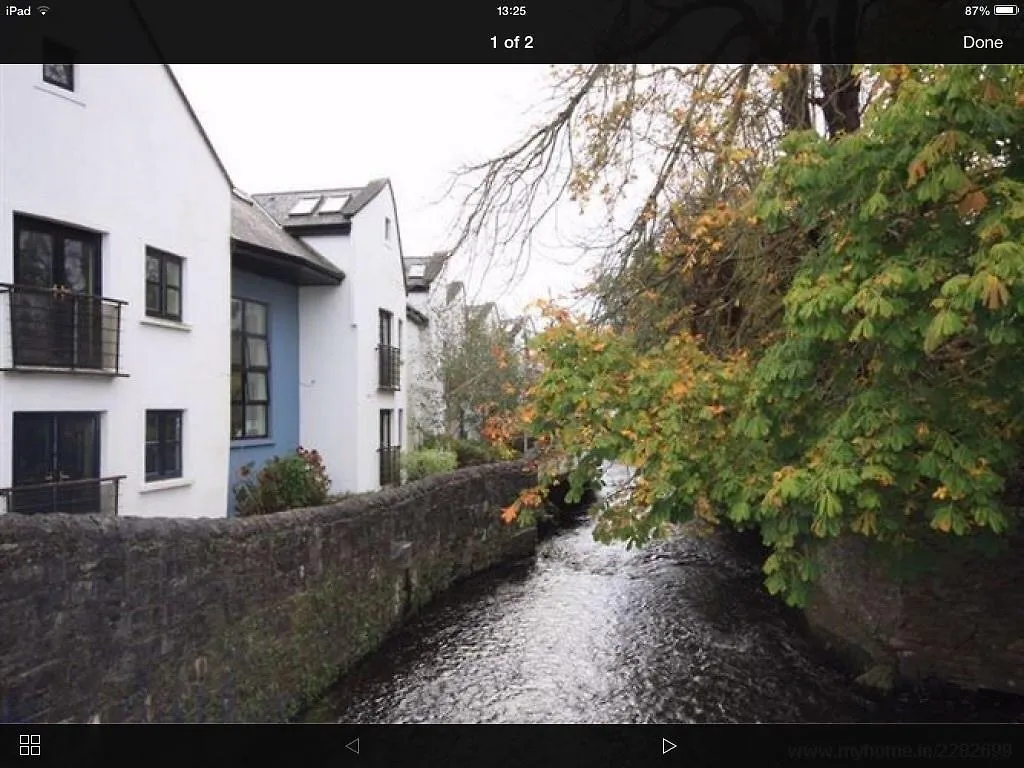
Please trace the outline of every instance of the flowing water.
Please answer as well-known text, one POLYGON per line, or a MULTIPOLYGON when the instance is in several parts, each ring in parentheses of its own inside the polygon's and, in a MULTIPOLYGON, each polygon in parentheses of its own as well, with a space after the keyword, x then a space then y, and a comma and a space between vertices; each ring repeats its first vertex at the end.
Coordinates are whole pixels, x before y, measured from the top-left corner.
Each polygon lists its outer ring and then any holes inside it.
POLYGON ((918 691, 877 699, 866 696, 801 633, 792 613, 764 591, 758 563, 719 537, 678 536, 637 551, 593 542, 591 524, 586 523, 541 542, 535 561, 482 574, 452 588, 337 684, 303 719, 313 722, 384 723, 626 723, 968 721, 1024 722, 1020 698, 918 691))

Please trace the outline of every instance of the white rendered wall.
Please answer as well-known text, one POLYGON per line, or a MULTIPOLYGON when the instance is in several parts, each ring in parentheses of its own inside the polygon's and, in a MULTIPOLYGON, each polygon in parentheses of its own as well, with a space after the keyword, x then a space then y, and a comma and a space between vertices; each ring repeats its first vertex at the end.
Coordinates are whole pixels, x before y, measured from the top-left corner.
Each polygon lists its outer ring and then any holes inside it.
POLYGON ((354 217, 350 235, 309 235, 302 238, 347 274, 341 288, 301 288, 300 297, 301 443, 322 453, 332 481, 332 492, 360 492, 379 488, 379 409, 393 408, 393 431, 398 429, 398 409, 406 410, 407 366, 403 366, 401 391, 378 391, 378 309, 393 312, 395 333, 400 318, 407 333, 405 290, 394 204, 389 188, 383 190, 354 217), (391 220, 391 241, 384 241, 385 216, 391 220))
MULTIPOLYGON (((131 376, 112 379, 85 375, 0 373, 0 488, 11 485, 11 428, 13 411, 101 411, 101 476, 126 475, 121 487, 120 514, 151 516, 223 516, 229 443, 230 235, 230 188, 163 67, 156 65, 76 65, 74 93, 44 84, 39 65, 4 65, 0 67, 0 232, 0 282, 11 282, 13 275, 12 217, 17 212, 102 233, 102 294, 129 302, 122 310, 121 369, 131 376), (184 409, 183 479, 147 485, 144 479, 145 409, 184 409), (145 323, 145 249, 148 244, 184 258, 182 327, 145 323)), ((10 361, 10 325, 1 326, 0 357, 10 361)))
POLYGON ((428 318, 428 326, 421 328, 410 323, 407 336, 413 341, 409 344, 410 384, 407 399, 411 416, 409 424, 417 426, 417 435, 409 434, 410 439, 416 443, 427 435, 442 434, 445 430, 444 388, 441 373, 441 343, 445 333, 451 333, 444 305, 444 285, 436 280, 428 292, 418 292, 409 295, 409 304, 428 318))

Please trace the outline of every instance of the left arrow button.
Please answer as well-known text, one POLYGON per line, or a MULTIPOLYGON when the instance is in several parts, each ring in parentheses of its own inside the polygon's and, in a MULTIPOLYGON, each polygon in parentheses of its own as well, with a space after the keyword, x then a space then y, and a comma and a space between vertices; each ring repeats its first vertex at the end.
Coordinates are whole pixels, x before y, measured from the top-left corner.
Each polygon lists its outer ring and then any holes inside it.
POLYGON ((360 749, 360 739, 358 738, 345 745, 347 749, 359 755, 360 749))

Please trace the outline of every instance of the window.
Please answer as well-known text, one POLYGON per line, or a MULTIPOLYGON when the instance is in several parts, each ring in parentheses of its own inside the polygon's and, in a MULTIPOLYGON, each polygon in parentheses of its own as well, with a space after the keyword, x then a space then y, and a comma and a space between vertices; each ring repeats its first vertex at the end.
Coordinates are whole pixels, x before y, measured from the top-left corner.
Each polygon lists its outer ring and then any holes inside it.
POLYGON ((269 372, 270 368, 267 321, 268 308, 266 304, 251 300, 232 298, 231 385, 231 435, 233 439, 264 438, 269 436, 268 420, 269 406, 269 372))
POLYGON ((403 323, 402 319, 398 319, 397 324, 397 336, 395 345, 398 349, 402 347, 403 333, 403 323))
POLYGON ((43 61, 53 63, 43 63, 42 68, 44 82, 74 92, 74 65, 75 55, 71 49, 50 40, 43 40, 43 61))
POLYGON ((147 246, 146 253, 146 316, 179 321, 182 317, 181 295, 182 287, 182 266, 183 260, 179 257, 147 246))
MULTIPOLYGON (((393 313, 383 309, 379 309, 378 378, 378 388, 396 391, 400 389, 400 353, 397 347, 393 345, 393 313)), ((399 321, 399 334, 401 331, 401 321, 399 321)))
POLYGON ((333 197, 328 197, 318 211, 319 214, 331 214, 341 212, 347 202, 351 198, 348 196, 335 196, 333 197))
POLYGON ((380 486, 399 485, 401 476, 400 467, 400 446, 396 444, 395 437, 392 432, 393 427, 392 423, 393 411, 389 409, 381 409, 379 413, 379 482, 380 486))
POLYGON ((404 431, 404 409, 398 409, 397 432, 395 436, 398 445, 401 445, 404 431))
POLYGON ((289 213, 289 215, 307 215, 312 213, 321 199, 320 197, 313 197, 299 200, 293 207, 289 213))
POLYGON ((182 432, 183 410, 146 410, 145 475, 147 481, 182 477, 182 432))
POLYGON ((385 217, 384 238, 387 241, 389 241, 391 237, 391 225, 392 223, 390 217, 385 217))

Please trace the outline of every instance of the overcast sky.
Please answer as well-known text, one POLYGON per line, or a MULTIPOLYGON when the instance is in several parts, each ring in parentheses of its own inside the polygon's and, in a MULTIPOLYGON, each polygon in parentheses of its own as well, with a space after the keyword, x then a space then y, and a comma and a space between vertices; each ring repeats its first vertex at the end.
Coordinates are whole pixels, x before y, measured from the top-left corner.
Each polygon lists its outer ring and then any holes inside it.
MULTIPOLYGON (((449 225, 458 209, 458 199, 439 200, 452 172, 462 164, 490 158, 506 148, 544 114, 542 106, 549 95, 549 67, 533 65, 173 65, 173 69, 235 184, 249 193, 361 185, 376 177, 390 177, 395 191, 404 253, 410 257, 445 249, 452 241, 449 225)), ((509 274, 493 273, 481 279, 479 267, 471 272, 459 261, 447 278, 469 280, 473 301, 497 299, 506 312, 518 312, 524 304, 536 297, 566 293, 586 280, 583 265, 566 266, 573 254, 564 247, 565 239, 552 227, 534 242, 535 252, 528 274, 519 284, 509 288, 509 274)), ((572 228, 574 213, 559 216, 559 226, 572 228)))

